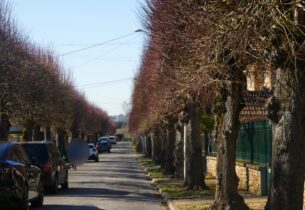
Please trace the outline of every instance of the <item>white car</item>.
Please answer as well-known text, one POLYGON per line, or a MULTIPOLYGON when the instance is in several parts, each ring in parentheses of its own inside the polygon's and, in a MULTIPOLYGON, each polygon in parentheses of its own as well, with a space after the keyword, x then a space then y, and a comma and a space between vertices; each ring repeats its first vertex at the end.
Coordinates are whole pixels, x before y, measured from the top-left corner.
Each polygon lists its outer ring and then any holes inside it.
POLYGON ((99 158, 98 151, 93 143, 89 143, 88 146, 89 152, 89 156, 88 160, 95 160, 95 162, 99 162, 99 158))
POLYGON ((117 142, 116 136, 109 136, 110 143, 112 144, 116 144, 117 142))

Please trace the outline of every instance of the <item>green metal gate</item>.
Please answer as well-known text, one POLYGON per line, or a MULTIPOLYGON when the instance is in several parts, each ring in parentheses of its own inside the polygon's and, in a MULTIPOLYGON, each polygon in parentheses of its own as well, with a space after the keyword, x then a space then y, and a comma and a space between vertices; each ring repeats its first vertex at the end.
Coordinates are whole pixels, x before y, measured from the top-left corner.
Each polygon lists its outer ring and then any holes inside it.
POLYGON ((240 160, 255 163, 264 164, 268 165, 271 161, 272 149, 272 132, 271 125, 266 121, 259 121, 255 122, 242 123, 239 132, 237 143, 237 160, 240 160))

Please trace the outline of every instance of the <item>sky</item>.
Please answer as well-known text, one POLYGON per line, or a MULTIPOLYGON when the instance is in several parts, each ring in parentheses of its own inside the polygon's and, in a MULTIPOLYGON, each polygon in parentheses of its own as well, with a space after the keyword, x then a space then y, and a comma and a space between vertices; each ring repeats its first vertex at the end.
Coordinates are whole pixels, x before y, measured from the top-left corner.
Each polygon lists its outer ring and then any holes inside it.
POLYGON ((67 71, 72 73, 74 83, 77 89, 85 94, 88 100, 103 109, 110 115, 117 115, 125 112, 123 107, 123 103, 129 103, 133 85, 133 78, 138 69, 144 41, 144 33, 134 31, 141 28, 141 24, 139 12, 144 0, 7 0, 11 7, 13 16, 14 16, 19 27, 29 38, 33 42, 40 46, 52 49, 57 57, 59 57, 62 64, 67 71), (68 53, 73 51, 91 46, 99 43, 100 45, 81 51, 69 54, 68 53))

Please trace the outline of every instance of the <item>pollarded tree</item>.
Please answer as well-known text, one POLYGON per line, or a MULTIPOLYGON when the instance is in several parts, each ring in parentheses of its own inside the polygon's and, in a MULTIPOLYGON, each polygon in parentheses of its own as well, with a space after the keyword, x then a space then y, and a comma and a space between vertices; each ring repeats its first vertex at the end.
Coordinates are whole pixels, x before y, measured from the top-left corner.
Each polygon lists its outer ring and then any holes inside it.
POLYGON ((305 133, 303 127, 305 120, 305 64, 304 60, 305 56, 305 38, 304 1, 274 1, 268 8, 273 19, 270 34, 272 46, 271 54, 272 61, 272 65, 275 70, 277 80, 275 86, 274 95, 270 100, 269 107, 269 116, 272 122, 273 137, 272 158, 272 169, 271 184, 266 209, 292 209, 299 210, 303 209, 304 178, 305 168, 304 159, 305 143, 304 139, 305 133))
POLYGON ((196 189, 204 187, 204 176, 202 168, 202 157, 201 153, 202 149, 200 135, 199 112, 201 100, 207 97, 202 97, 202 88, 205 84, 203 78, 202 70, 198 68, 197 60, 192 51, 193 39, 202 32, 196 32, 193 26, 192 18, 195 13, 202 12, 199 3, 189 1, 183 2, 172 0, 160 1, 156 0, 147 2, 147 6, 145 11, 147 20, 145 24, 147 28, 151 33, 151 40, 153 40, 153 47, 157 52, 159 56, 159 75, 165 88, 163 96, 160 101, 161 103, 159 110, 160 115, 166 120, 166 116, 170 116, 173 114, 177 116, 180 111, 186 111, 185 115, 190 115, 185 122, 186 124, 190 118, 190 123, 191 127, 189 135, 185 132, 188 137, 186 146, 188 151, 186 166, 187 170, 185 182, 188 187, 196 189))
POLYGON ((10 128, 10 119, 21 106, 19 99, 21 92, 18 91, 20 86, 20 76, 23 74, 22 69, 22 64, 26 59, 23 55, 27 53, 24 49, 23 39, 20 36, 20 34, 16 28, 11 15, 10 9, 5 1, 1 1, 0 4, 0 71, 0 116, 0 140, 7 140, 9 128, 10 128))

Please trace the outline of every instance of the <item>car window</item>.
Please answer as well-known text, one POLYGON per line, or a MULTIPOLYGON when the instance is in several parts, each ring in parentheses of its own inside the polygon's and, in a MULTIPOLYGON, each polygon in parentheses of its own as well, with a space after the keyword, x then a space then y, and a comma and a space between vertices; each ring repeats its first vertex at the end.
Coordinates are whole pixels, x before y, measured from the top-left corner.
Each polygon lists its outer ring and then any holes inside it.
POLYGON ((10 146, 8 143, 0 143, 0 160, 2 160, 6 159, 6 154, 10 146))
POLYGON ((28 158, 23 149, 18 145, 14 145, 8 152, 6 156, 6 159, 14 161, 17 161, 21 163, 28 164, 29 162, 28 158))
POLYGON ((48 148, 50 149, 52 157, 55 158, 59 159, 61 156, 59 151, 55 144, 48 144, 48 148))
POLYGON ((93 145, 89 145, 87 146, 91 149, 95 147, 93 145))
POLYGON ((38 164, 42 164, 46 162, 48 159, 48 152, 45 146, 46 145, 40 144, 22 144, 23 149, 24 149, 28 156, 30 158, 34 159, 38 164))
POLYGON ((18 154, 19 159, 20 157, 20 162, 27 164, 31 163, 30 162, 29 159, 27 155, 23 149, 20 145, 16 145, 16 150, 18 154))

